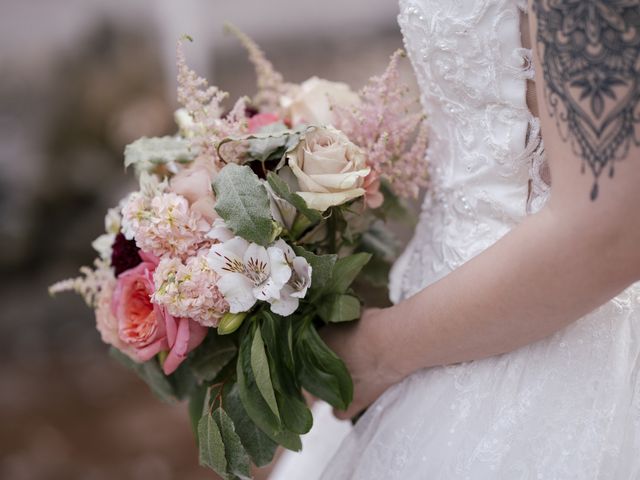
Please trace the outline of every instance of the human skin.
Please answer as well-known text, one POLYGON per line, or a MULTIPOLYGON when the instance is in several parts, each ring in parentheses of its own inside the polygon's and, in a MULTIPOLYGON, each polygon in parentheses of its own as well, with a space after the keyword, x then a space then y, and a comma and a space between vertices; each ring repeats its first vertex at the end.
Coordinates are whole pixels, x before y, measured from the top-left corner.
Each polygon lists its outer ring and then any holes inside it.
MULTIPOLYGON (((546 100, 553 85, 549 84, 549 58, 543 58, 546 47, 538 35, 538 13, 545 15, 542 0, 533 0, 531 6, 530 24, 535 56, 537 97, 544 141, 553 183, 551 196, 547 204, 539 213, 530 216, 494 245, 456 270, 412 297, 390 308, 366 311, 359 322, 328 327, 321 332, 326 342, 345 362, 354 379, 354 401, 346 411, 335 411, 338 418, 351 418, 374 401, 390 386, 420 369, 474 360, 509 352, 552 335, 608 301, 640 278, 640 150, 631 133, 628 150, 620 151, 615 163, 615 174, 611 179, 606 171, 599 177, 581 169, 587 158, 562 131, 567 127, 546 100), (594 199, 594 181, 600 187, 594 199)), ((624 100, 617 95, 616 101, 606 100, 603 114, 596 106, 594 117, 615 116, 624 100)), ((640 0, 631 7, 640 8, 640 0)))

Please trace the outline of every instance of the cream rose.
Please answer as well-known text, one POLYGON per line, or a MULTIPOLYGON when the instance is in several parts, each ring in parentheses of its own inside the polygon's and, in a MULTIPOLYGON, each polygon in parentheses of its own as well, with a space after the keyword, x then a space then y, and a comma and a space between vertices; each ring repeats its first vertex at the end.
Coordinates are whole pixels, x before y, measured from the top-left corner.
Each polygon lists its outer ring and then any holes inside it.
POLYGON ((332 127, 319 127, 312 129, 306 133, 294 150, 288 154, 288 164, 298 181, 300 189, 297 193, 304 199, 310 208, 321 211, 326 211, 329 207, 343 204, 353 199, 363 196, 365 192, 364 182, 371 169, 366 166, 365 156, 361 149, 354 144, 340 131, 332 127))
POLYGON ((293 98, 287 98, 283 100, 283 106, 288 113, 294 126, 304 123, 318 125, 334 125, 334 114, 332 110, 332 105, 339 105, 344 108, 358 104, 360 100, 359 96, 345 83, 327 81, 316 77, 312 77, 301 84, 299 89, 293 98))

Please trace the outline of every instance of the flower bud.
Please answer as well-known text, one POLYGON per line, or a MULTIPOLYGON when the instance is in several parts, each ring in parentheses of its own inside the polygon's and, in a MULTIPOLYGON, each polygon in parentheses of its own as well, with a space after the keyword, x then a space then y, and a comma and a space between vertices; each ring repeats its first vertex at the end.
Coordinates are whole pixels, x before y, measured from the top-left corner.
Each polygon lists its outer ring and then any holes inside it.
POLYGON ((242 324, 244 320, 248 313, 246 312, 241 312, 239 313, 227 313, 222 317, 218 326, 217 331, 219 335, 227 335, 232 333, 236 331, 242 324))

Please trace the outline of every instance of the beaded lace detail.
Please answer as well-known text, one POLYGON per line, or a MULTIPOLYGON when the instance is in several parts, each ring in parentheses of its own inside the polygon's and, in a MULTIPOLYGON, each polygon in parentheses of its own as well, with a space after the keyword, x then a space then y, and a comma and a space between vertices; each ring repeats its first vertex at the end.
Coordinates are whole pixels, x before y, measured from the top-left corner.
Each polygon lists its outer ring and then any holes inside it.
POLYGON ((413 240, 395 269, 392 278, 392 296, 394 301, 410 296, 487 248, 519 222, 529 212, 537 210, 544 204, 548 190, 539 172, 544 163, 544 151, 540 137, 539 122, 530 114, 526 102, 526 80, 533 78, 531 51, 520 46, 519 7, 526 8, 526 2, 449 0, 445 2, 402 0, 399 21, 421 91, 421 101, 428 116, 430 131, 429 161, 432 166, 430 191, 424 202, 420 221, 413 240))

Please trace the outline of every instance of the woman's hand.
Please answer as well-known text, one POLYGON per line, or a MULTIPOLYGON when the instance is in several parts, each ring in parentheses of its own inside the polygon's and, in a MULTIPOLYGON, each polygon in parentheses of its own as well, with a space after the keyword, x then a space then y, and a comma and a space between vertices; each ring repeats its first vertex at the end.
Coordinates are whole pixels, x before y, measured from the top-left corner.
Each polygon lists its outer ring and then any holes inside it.
POLYGON ((401 380, 402 376, 396 373, 388 359, 392 359, 394 355, 389 350, 383 342, 384 332, 389 330, 391 318, 389 318, 390 309, 369 309, 364 312, 362 318, 358 321, 331 325, 322 329, 320 333, 323 339, 327 344, 345 363, 352 376, 354 385, 354 400, 346 411, 334 410, 336 417, 343 419, 349 419, 354 417, 377 399, 387 388, 401 380))

